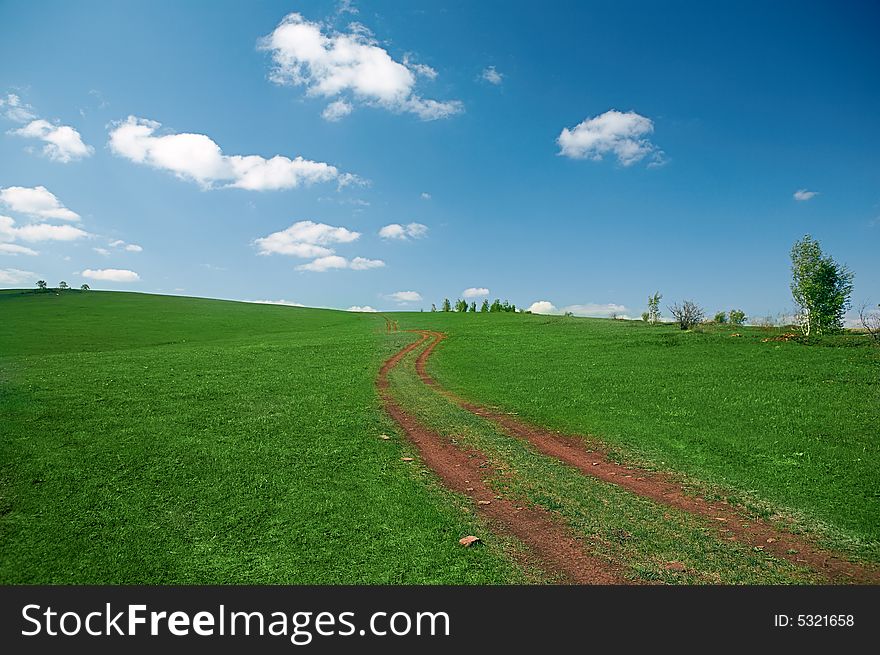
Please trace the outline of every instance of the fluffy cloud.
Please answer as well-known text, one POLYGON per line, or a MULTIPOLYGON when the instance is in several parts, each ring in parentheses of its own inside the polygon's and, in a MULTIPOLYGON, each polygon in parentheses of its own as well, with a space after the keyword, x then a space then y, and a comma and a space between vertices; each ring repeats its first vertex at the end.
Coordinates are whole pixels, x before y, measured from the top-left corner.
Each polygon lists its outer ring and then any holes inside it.
POLYGON ((480 288, 472 287, 464 290, 462 293, 463 298, 475 298, 479 297, 488 296, 490 293, 489 289, 481 287, 480 288))
POLYGON ((350 307, 345 311, 353 312, 374 313, 378 311, 378 310, 370 306, 359 306, 355 305, 350 307))
POLYGON ((385 262, 378 259, 371 259, 360 257, 354 257, 348 266, 353 270, 366 270, 376 268, 380 268, 385 266, 385 262))
POLYGON ((422 296, 417 291, 399 291, 389 295, 388 297, 400 303, 418 302, 422 300, 422 296))
POLYGON ((336 121, 351 110, 351 101, 384 108, 391 111, 412 113, 424 120, 442 119, 461 112, 464 107, 460 101, 440 101, 421 98, 415 90, 418 75, 431 79, 437 74, 428 66, 410 63, 408 56, 401 62, 395 61, 388 52, 377 44, 367 28, 357 23, 350 24, 347 32, 325 32, 322 24, 308 21, 297 13, 291 13, 282 20, 272 33, 260 40, 259 47, 271 54, 273 64, 270 79, 277 84, 303 86, 309 95, 337 99, 331 106, 343 100, 348 109, 340 105, 335 109, 325 108, 324 117, 336 121))
POLYGON ((95 247, 93 251, 103 256, 108 256, 112 253, 111 252, 105 248, 95 247))
POLYGON ((426 192, 422 192, 420 195, 421 198, 425 200, 429 200, 432 198, 431 194, 426 192))
POLYGON ((54 125, 43 119, 35 119, 25 126, 11 132, 15 135, 27 138, 33 138, 41 140, 46 144, 43 148, 43 154, 51 160, 66 163, 93 155, 94 149, 83 142, 81 136, 77 130, 70 126, 64 125, 54 125))
POLYGON ((327 106, 322 113, 322 117, 329 122, 336 122, 348 115, 353 111, 353 106, 344 100, 337 100, 327 105, 327 106))
POLYGON ((0 243, 0 255, 8 255, 15 256, 20 254, 34 256, 39 254, 38 252, 30 248, 10 243, 0 243))
POLYGON ((537 301, 531 304, 526 310, 536 314, 555 314, 559 313, 558 309, 550 302, 545 300, 537 301))
POLYGON ((94 280, 116 282, 132 282, 141 280, 139 276, 135 271, 123 269, 86 269, 81 272, 82 277, 94 280))
POLYGON ((57 197, 42 186, 30 188, 14 186, 0 189, 0 201, 13 211, 40 218, 47 218, 72 221, 80 221, 80 216, 67 208, 59 201, 57 197))
POLYGON ((663 154, 646 137, 653 132, 654 126, 651 120, 632 111, 624 113, 614 110, 610 110, 602 114, 585 120, 572 129, 564 128, 557 139, 561 154, 570 158, 600 160, 607 154, 615 155, 622 166, 629 166, 649 156, 655 165, 663 161, 663 154))
POLYGON ((488 82, 496 86, 501 84, 503 79, 503 74, 497 71, 495 66, 489 66, 483 70, 481 76, 483 80, 488 82))
POLYGON ((143 251, 143 249, 140 245, 128 243, 122 240, 118 239, 109 243, 109 246, 115 248, 121 248, 128 252, 133 252, 138 253, 143 251))
POLYGON ((311 262, 297 266, 297 270, 317 272, 324 272, 335 269, 343 269, 348 268, 349 264, 348 260, 342 256, 334 255, 319 257, 311 262))
POLYGON ((379 230, 379 236, 385 239, 391 239, 406 240, 410 238, 420 238, 425 236, 428 230, 427 226, 422 224, 413 222, 406 225, 396 224, 390 224, 383 227, 379 230))
POLYGON ((70 241, 90 236, 86 231, 70 225, 32 224, 16 227, 15 222, 12 218, 0 215, 0 242, 8 242, 20 240, 31 242, 46 241, 70 241))
POLYGON ((332 244, 353 242, 360 237, 360 233, 341 227, 337 227, 311 221, 298 221, 285 230, 272 233, 265 237, 259 238, 254 241, 261 255, 279 254, 290 255, 303 258, 322 258, 334 254, 334 249, 327 247, 332 244))
POLYGON ((818 193, 818 192, 806 190, 807 189, 799 189, 793 194, 793 198, 797 201, 807 201, 815 197, 818 193))
POLYGON ((6 268, 4 269, 0 269, 0 284, 19 284, 31 281, 34 282, 37 275, 31 272, 13 268, 6 268))
POLYGON ((269 300, 249 300, 244 302, 260 304, 267 304, 288 306, 297 307, 306 307, 303 304, 285 300, 283 299, 273 300, 269 300))
POLYGON ((627 308, 622 305, 611 303, 604 304, 592 303, 569 305, 559 309, 549 301, 543 300, 532 303, 528 310, 536 314, 557 314, 570 313, 576 316, 597 317, 606 317, 616 316, 626 318, 627 308))
POLYGON ((126 120, 115 123, 110 132, 110 148, 116 154, 137 163, 172 172, 179 178, 196 182, 206 189, 220 186, 262 191, 294 188, 318 182, 337 181, 340 186, 363 182, 356 176, 340 172, 335 166, 298 157, 294 159, 279 155, 269 159, 256 155, 224 155, 219 145, 206 135, 190 133, 155 135, 161 124, 150 120, 129 116, 126 120))
POLYGON ((8 119, 20 123, 24 123, 36 118, 31 106, 23 102, 18 95, 9 93, 4 97, 0 97, 0 112, 8 119))

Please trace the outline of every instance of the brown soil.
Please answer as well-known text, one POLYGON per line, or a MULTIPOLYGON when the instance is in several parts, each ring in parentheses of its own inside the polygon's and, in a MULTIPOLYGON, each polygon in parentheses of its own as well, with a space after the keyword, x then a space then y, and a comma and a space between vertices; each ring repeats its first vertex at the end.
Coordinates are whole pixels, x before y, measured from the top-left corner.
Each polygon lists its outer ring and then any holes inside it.
POLYGON ((625 582, 619 568, 586 552, 583 545, 545 509, 520 505, 498 495, 486 482, 494 473, 485 456, 476 450, 460 448, 424 426, 395 402, 388 391, 388 372, 406 355, 422 345, 431 337, 424 333, 422 339, 408 346, 387 360, 381 368, 377 382, 386 411, 400 425, 417 448, 423 460, 440 478, 449 489, 469 497, 474 501, 474 511, 488 521, 493 531, 512 535, 528 547, 530 555, 525 564, 537 566, 555 578, 575 584, 615 584, 625 582))
POLYGON ((715 528, 721 538, 744 543, 779 558, 809 567, 822 574, 831 582, 880 584, 880 573, 876 568, 855 563, 811 543, 803 537, 783 531, 754 516, 750 516, 741 508, 719 501, 712 501, 687 493, 683 485, 674 481, 667 475, 617 463, 608 458, 607 453, 581 436, 571 436, 549 431, 526 423, 506 413, 469 402, 440 387, 427 372, 426 363, 432 352, 445 335, 438 332, 418 331, 423 337, 419 345, 429 338, 434 340, 417 356, 416 367, 420 379, 466 410, 495 422, 508 434, 526 440, 541 453, 558 459, 578 469, 582 473, 619 486, 631 492, 654 501, 707 519, 707 524, 715 528))

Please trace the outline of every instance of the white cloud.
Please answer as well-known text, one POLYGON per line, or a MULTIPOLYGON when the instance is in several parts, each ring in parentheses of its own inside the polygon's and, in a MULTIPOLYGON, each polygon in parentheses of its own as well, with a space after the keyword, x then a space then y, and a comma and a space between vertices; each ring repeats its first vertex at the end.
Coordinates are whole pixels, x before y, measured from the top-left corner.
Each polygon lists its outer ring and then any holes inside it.
POLYGON ((503 74, 497 71, 495 66, 489 66, 483 70, 481 75, 482 79, 494 85, 501 85, 503 78, 503 74))
POLYGON ((327 106, 322 113, 322 117, 326 120, 332 122, 336 122, 348 115, 353 111, 353 106, 344 100, 337 100, 327 105, 327 106))
POLYGON ((0 189, 0 201, 13 211, 40 218, 48 218, 72 221, 80 221, 80 216, 67 208, 59 201, 57 197, 41 185, 33 188, 13 186, 0 189))
POLYGON ((266 299, 264 300, 248 300, 244 302, 260 304, 267 304, 288 306, 297 307, 305 307, 305 305, 300 303, 284 300, 285 299, 271 300, 266 299))
POLYGON ((813 198, 818 195, 818 192, 806 190, 807 189, 799 189, 793 194, 793 198, 797 201, 807 201, 813 198))
POLYGON ((600 317, 609 317, 616 315, 621 318, 625 318, 628 310, 625 306, 612 303, 605 304, 589 303, 581 304, 570 305, 563 308, 562 312, 570 312, 577 316, 600 317))
POLYGON ((18 284, 30 281, 34 281, 37 276, 31 272, 13 268, 6 268, 4 269, 0 269, 0 284, 18 284))
POLYGON ((350 243, 360 238, 360 233, 341 227, 337 227, 311 221, 299 221, 284 230, 272 233, 265 237, 256 239, 254 243, 258 248, 261 255, 279 254, 290 255, 303 258, 321 258, 333 255, 334 250, 326 246, 337 243, 350 243))
POLYGON ((128 252, 142 252, 143 248, 139 245, 135 244, 127 243, 124 240, 118 239, 109 242, 108 246, 115 248, 121 248, 128 252))
POLYGON ((365 270, 384 267, 386 263, 382 260, 376 259, 371 259, 360 257, 354 257, 348 266, 353 270, 365 270))
POLYGON ((350 307, 345 311, 353 312, 374 313, 378 311, 378 310, 370 306, 359 306, 355 305, 350 307))
POLYGON ((123 269, 85 269, 80 274, 86 278, 95 280, 117 282, 132 282, 141 280, 139 276, 135 271, 123 269))
POLYGON ((112 253, 111 252, 104 248, 96 247, 92 249, 97 253, 104 256, 108 256, 112 253))
POLYGON ((537 301, 531 304, 526 310, 536 314, 556 314, 560 312, 551 302, 544 300, 542 301, 537 301))
POLYGON ((0 243, 0 254, 15 256, 20 254, 34 256, 39 254, 37 251, 20 245, 9 243, 0 243))
POLYGON ((129 252, 142 252, 143 248, 139 245, 135 244, 127 244, 124 249, 129 252))
POLYGON ((70 241, 90 236, 87 232, 77 227, 66 225, 54 225, 42 223, 25 225, 21 227, 16 227, 15 222, 12 218, 0 215, 0 242, 8 242, 20 240, 31 242, 42 241, 70 241))
POLYGON ((258 155, 224 155, 217 143, 204 134, 182 133, 154 136, 162 124, 130 115, 126 120, 114 123, 110 132, 110 148, 114 153, 131 161, 174 173, 179 178, 196 182, 204 188, 228 187, 262 191, 294 188, 304 185, 335 180, 342 186, 363 181, 356 176, 341 172, 334 166, 297 157, 293 159, 279 155, 267 159, 258 155))
POLYGON ((419 292, 413 291, 399 291, 389 295, 388 298, 392 299, 400 303, 420 302, 423 299, 419 292))
POLYGON ((10 93, 4 97, 0 97, 0 109, 5 117, 10 120, 20 123, 25 123, 37 117, 33 112, 31 106, 23 102, 18 95, 10 93))
POLYGON ((420 196, 421 198, 425 200, 429 200, 432 198, 431 194, 426 192, 422 192, 420 196))
POLYGON ((337 255, 328 255, 316 259, 311 262, 297 266, 297 270, 317 272, 325 272, 334 269, 343 269, 348 268, 349 263, 345 258, 337 255))
POLYGON ((93 155, 94 149, 83 142, 81 136, 77 130, 70 126, 64 125, 54 125, 43 119, 35 119, 24 127, 11 131, 12 134, 23 137, 40 139, 46 143, 43 149, 43 154, 51 160, 66 163, 93 155))
POLYGON ((462 293, 463 298, 475 298, 480 297, 487 296, 491 293, 488 288, 478 287, 480 288, 472 287, 464 290, 462 293))
POLYGON ((606 317, 616 316, 620 318, 629 318, 627 314, 628 310, 625 306, 613 303, 601 304, 597 303, 575 304, 566 306, 559 309, 549 301, 543 300, 534 303, 527 309, 536 314, 557 314, 570 313, 576 316, 597 317, 606 317))
POLYGON ((655 165, 663 162, 663 153, 645 137, 653 132, 654 126, 651 120, 632 111, 624 113, 614 110, 609 110, 602 114, 585 120, 572 129, 564 128, 557 139, 561 154, 570 158, 600 160, 607 154, 615 155, 622 166, 629 166, 649 156, 655 165))
POLYGON ((406 240, 409 238, 423 238, 427 233, 428 227, 422 224, 413 222, 406 225, 396 224, 390 224, 383 227, 379 230, 379 236, 385 239, 391 239, 406 240))
POLYGON ((415 92, 418 75, 432 79, 437 72, 427 66, 411 63, 406 56, 401 64, 375 41, 368 29, 357 23, 350 24, 347 32, 325 32, 322 24, 308 21, 297 13, 291 13, 282 20, 272 33, 260 40, 259 48, 270 52, 274 66, 269 77, 275 84, 304 86, 308 95, 362 103, 396 112, 410 112, 427 121, 448 117, 463 111, 461 101, 439 101, 423 98, 415 92))

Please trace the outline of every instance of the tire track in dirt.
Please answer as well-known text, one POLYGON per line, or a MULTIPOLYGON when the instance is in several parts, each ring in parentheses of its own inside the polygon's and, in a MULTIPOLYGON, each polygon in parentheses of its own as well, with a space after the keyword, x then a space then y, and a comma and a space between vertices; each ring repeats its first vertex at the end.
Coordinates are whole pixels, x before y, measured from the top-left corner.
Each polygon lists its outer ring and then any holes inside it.
POLYGON ((708 525, 715 528, 720 538, 740 542, 797 565, 806 566, 824 575, 830 582, 880 584, 880 572, 876 568, 849 561, 839 555, 816 546, 800 536, 775 528, 759 518, 747 515, 744 511, 723 501, 711 501, 687 493, 684 487, 661 473, 622 465, 610 460, 606 452, 586 442, 583 437, 567 435, 542 429, 519 420, 506 413, 470 402, 441 387, 427 372, 427 362, 435 347, 447 336, 443 333, 424 330, 413 330, 426 340, 433 339, 416 359, 416 370, 421 380, 462 408, 497 424, 507 434, 527 441, 540 452, 576 468, 582 473, 619 486, 635 494, 706 519, 708 525))
POLYGON ((530 556, 523 563, 537 566, 546 572, 573 584, 618 584, 626 582, 619 567, 586 553, 582 543, 544 509, 536 507, 518 505, 508 499, 499 497, 486 481, 494 472, 485 456, 477 450, 461 448, 424 426, 393 399, 389 390, 388 373, 408 354, 425 344, 432 337, 424 333, 421 339, 407 346, 386 361, 378 373, 377 384, 385 410, 402 429, 417 448, 423 460, 440 478, 446 487, 473 500, 476 513, 486 519, 493 530, 513 536, 528 547, 530 556))

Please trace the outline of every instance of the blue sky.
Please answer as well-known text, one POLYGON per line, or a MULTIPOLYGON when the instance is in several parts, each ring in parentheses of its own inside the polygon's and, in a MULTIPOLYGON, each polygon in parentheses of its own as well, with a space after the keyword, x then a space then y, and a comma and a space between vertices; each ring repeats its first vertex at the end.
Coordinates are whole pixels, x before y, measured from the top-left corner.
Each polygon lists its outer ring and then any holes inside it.
POLYGON ((854 304, 880 301, 880 71, 879 10, 874 3, 591 3, 353 2, 72 3, 12 1, 0 5, 0 287, 30 286, 39 278, 101 288, 253 300, 284 300, 310 306, 420 309, 474 287, 523 307, 542 301, 583 314, 640 314, 650 291, 661 290, 666 302, 692 298, 711 311, 741 306, 751 317, 790 311, 788 249, 806 232, 855 272, 854 304))

